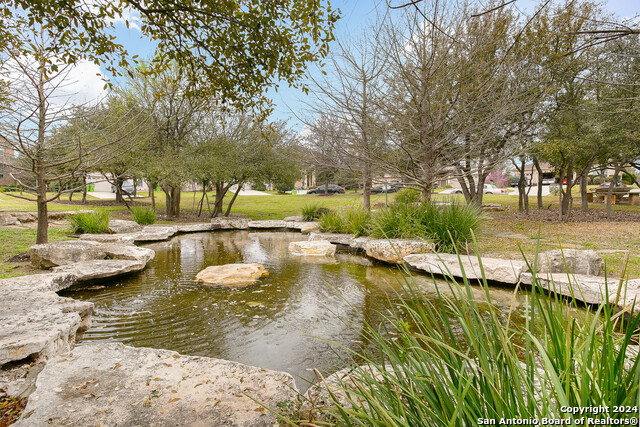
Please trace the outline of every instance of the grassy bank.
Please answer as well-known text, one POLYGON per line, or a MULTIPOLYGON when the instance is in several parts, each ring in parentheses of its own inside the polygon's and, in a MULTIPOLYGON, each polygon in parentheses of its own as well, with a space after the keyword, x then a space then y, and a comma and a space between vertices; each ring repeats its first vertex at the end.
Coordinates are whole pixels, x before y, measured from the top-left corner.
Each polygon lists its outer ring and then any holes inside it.
MULTIPOLYGON (((561 223, 538 218, 535 197, 530 197, 531 216, 517 215, 518 199, 514 196, 485 195, 484 202, 504 205, 508 209, 503 212, 489 212, 483 233, 478 238, 479 249, 483 255, 510 258, 520 258, 520 248, 529 256, 535 251, 539 229, 541 241, 541 251, 560 247, 598 250, 606 261, 608 274, 620 277, 626 264, 631 278, 640 277, 640 255, 637 250, 640 240, 639 222, 577 222, 561 223)), ((313 204, 335 210, 347 209, 361 206, 363 194, 351 192, 341 195, 322 196, 314 195, 283 195, 274 193, 269 196, 239 196, 232 209, 233 214, 246 215, 255 220, 268 219, 280 219, 286 216, 300 215, 303 207, 313 204)), ((26 251, 35 238, 35 230, 5 230, 0 236, 0 274, 8 274, 20 264, 5 262, 8 258, 26 251)), ((124 206, 105 206, 103 201, 90 198, 86 204, 49 203, 49 210, 54 211, 88 209, 111 212, 118 217, 132 219, 124 206)), ((36 202, 25 201, 0 193, 0 211, 36 211, 36 202)), ((181 198, 181 212, 197 221, 192 210, 199 200, 200 194, 191 192, 183 192, 181 198)), ((545 196, 543 200, 547 217, 554 219, 557 206, 557 196, 545 196)), ((614 205, 614 211, 620 215, 640 215, 640 206, 614 205)), ((155 192, 157 211, 161 214, 166 206, 163 192, 155 192)), ((377 208, 385 205, 385 194, 372 195, 372 205, 377 208)), ((461 195, 434 195, 436 201, 455 200, 464 201, 461 195)), ((51 241, 65 237, 65 230, 53 227, 50 236, 51 241)), ((590 209, 597 214, 605 210, 605 204, 590 204, 590 209)), ((135 199, 136 204, 150 204, 150 197, 135 199)), ((388 201, 394 200, 397 194, 388 194, 388 201)), ((209 217, 206 209, 200 220, 205 220, 209 217)))

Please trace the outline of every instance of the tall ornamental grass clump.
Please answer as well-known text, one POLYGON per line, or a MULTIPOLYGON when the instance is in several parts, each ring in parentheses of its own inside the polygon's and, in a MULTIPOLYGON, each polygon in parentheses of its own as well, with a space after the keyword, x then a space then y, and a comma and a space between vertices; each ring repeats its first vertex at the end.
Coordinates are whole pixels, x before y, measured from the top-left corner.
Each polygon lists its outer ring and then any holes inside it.
MULTIPOLYGON (((375 344, 375 354, 352 352, 355 367, 347 379, 332 386, 321 381, 320 386, 328 391, 332 405, 328 408, 316 408, 314 418, 330 419, 333 426, 476 426, 483 420, 524 420, 558 419, 571 420, 568 425, 591 425, 586 418, 638 419, 640 364, 637 349, 639 314, 628 317, 606 305, 576 317, 577 302, 574 298, 566 299, 555 296, 545 296, 534 273, 532 292, 525 306, 526 324, 517 328, 512 324, 513 304, 506 316, 492 304, 490 291, 484 276, 480 283, 488 304, 475 302, 468 279, 459 284, 450 277, 436 285, 448 287, 447 296, 439 292, 436 300, 428 298, 407 276, 400 300, 381 325, 364 324, 365 339, 375 344), (603 408, 610 408, 608 413, 573 414, 565 408, 603 408)), ((638 425, 631 421, 625 425, 638 425)))
POLYGON ((70 223, 72 233, 77 234, 85 233, 98 234, 109 233, 109 212, 105 211, 101 212, 79 213, 67 216, 67 218, 70 223))
POLYGON ((301 211, 304 221, 313 221, 319 219, 323 215, 331 211, 327 208, 317 204, 311 204, 303 207, 301 211))
POLYGON ((372 218, 371 235, 378 238, 414 238, 418 237, 427 238, 434 242, 439 252, 453 253, 457 251, 464 251, 474 232, 478 233, 481 229, 484 219, 481 209, 473 205, 463 204, 452 200, 445 204, 439 204, 423 202, 396 203, 375 213, 372 218))
POLYGON ((320 218, 320 229, 322 232, 335 233, 340 233, 353 234, 357 237, 368 235, 370 228, 371 215, 362 208, 354 208, 356 207, 341 212, 333 211, 323 214, 320 218))
POLYGON ((131 208, 131 214, 135 222, 141 225, 148 225, 156 223, 156 214, 155 210, 149 207, 141 206, 135 206, 131 208))

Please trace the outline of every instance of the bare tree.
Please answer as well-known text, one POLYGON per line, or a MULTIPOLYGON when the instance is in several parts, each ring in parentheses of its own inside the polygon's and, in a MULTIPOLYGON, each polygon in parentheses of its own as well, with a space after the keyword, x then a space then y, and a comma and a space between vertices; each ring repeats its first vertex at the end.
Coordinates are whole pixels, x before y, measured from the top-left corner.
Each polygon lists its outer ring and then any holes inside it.
MULTIPOLYGON (((16 49, 7 49, 9 57, 4 64, 4 71, 12 77, 8 90, 10 101, 7 107, 0 111, 0 138, 18 154, 17 158, 9 160, 15 178, 27 193, 35 195, 38 212, 38 222, 36 243, 46 243, 48 236, 48 203, 59 198, 67 187, 92 168, 122 154, 131 148, 112 140, 100 141, 89 139, 84 133, 63 131, 62 127, 71 120, 92 114, 93 109, 89 107, 81 108, 70 105, 69 95, 61 94, 69 83, 68 76, 72 66, 60 64, 52 69, 43 64, 54 62, 52 58, 46 58, 44 47, 53 41, 45 39, 40 31, 34 31, 29 45, 33 50, 29 53, 16 49), (48 191, 51 183, 57 183, 52 195, 48 191)), ((34 200, 28 196, 8 193, 15 197, 34 200)), ((113 131, 124 123, 115 123, 113 131)))
MULTIPOLYGON (((342 141, 332 147, 350 161, 343 163, 347 170, 360 176, 363 189, 363 206, 366 211, 370 210, 371 185, 383 133, 383 128, 381 124, 382 81, 381 77, 386 65, 386 59, 377 41, 377 34, 365 33, 359 43, 338 42, 337 50, 331 55, 330 62, 331 67, 328 76, 321 80, 314 80, 314 85, 311 90, 316 101, 310 106, 315 119, 323 113, 328 113, 342 123, 342 128, 346 131, 342 136, 342 141)), ((312 127, 314 123, 306 123, 312 127)))

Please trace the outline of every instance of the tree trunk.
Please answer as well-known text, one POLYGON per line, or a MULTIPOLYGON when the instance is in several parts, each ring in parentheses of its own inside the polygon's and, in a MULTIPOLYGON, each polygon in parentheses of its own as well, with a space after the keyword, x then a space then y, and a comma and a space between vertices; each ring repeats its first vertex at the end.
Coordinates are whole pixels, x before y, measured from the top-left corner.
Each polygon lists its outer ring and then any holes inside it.
POLYGON ((85 203, 86 205, 87 191, 87 187, 86 174, 83 174, 82 179, 83 184, 82 199, 81 203, 84 205, 85 203))
POLYGON ((115 192, 116 190, 116 202, 120 203, 124 202, 122 194, 122 185, 124 181, 122 177, 123 176, 117 176, 116 179, 115 192))
POLYGON ((612 200, 613 190, 618 178, 621 167, 621 163, 615 163, 615 171, 607 192, 607 205, 606 209, 607 213, 607 217, 610 221, 612 218, 612 200))
POLYGON ((371 208, 371 166, 369 160, 365 159, 363 170, 363 207, 366 212, 369 212, 371 208))
POLYGON ((543 209, 542 192, 542 182, 543 180, 542 169, 537 158, 538 157, 533 157, 532 160, 538 174, 537 187, 537 208, 539 209, 543 209))
POLYGON ((210 217, 217 217, 222 213, 224 196, 226 192, 224 182, 216 182, 215 185, 216 191, 215 198, 214 209, 210 217))
POLYGON ((329 178, 327 173, 325 181, 324 194, 327 195, 328 195, 328 192, 329 178))
MULTIPOLYGON (((568 221, 572 204, 573 198, 572 193, 572 189, 574 185, 573 177, 574 163, 574 158, 571 156, 567 164, 566 172, 565 176, 567 181, 565 191, 562 197, 562 202, 561 206, 562 218, 564 221, 568 221)), ((562 185, 562 180, 560 184, 562 185)))
POLYGON ((37 227, 36 244, 48 243, 48 209, 47 202, 45 173, 43 168, 39 168, 38 172, 37 193, 37 204, 38 218, 37 227))
POLYGON ((152 208, 155 212, 156 207, 155 204, 155 189, 156 183, 151 181, 147 181, 149 188, 148 193, 149 191, 149 197, 151 198, 152 208))
POLYGON ((172 198, 173 208, 172 210, 175 218, 179 218, 180 216, 180 209, 181 193, 181 189, 179 185, 177 187, 173 187, 171 191, 172 193, 172 198))
POLYGON ((240 192, 244 183, 242 182, 238 184, 238 187, 229 204, 226 211, 224 216, 227 217, 230 215, 231 210, 232 206, 240 192))
POLYGON ((588 203, 587 184, 588 174, 590 167, 586 167, 583 171, 580 177, 580 182, 581 204, 581 211, 588 211, 588 203))

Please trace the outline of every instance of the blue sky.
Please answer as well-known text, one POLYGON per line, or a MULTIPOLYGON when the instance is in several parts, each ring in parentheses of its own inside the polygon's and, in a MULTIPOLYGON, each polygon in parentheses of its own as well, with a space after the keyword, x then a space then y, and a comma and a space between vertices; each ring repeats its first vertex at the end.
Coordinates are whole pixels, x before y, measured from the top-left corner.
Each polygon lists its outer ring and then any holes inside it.
MULTIPOLYGON (((342 17, 336 25, 336 39, 352 38, 357 39, 366 27, 374 23, 378 13, 384 13, 387 4, 385 0, 334 0, 330 2, 334 8, 339 8, 342 12, 342 17)), ((272 90, 267 93, 276 104, 271 118, 278 120, 288 120, 290 127, 294 130, 299 131, 303 125, 294 116, 291 111, 299 112, 304 110, 306 95, 300 90, 281 85, 277 93, 272 90)), ((154 44, 140 37, 140 33, 135 27, 135 17, 132 18, 133 24, 129 30, 122 24, 116 24, 116 36, 132 55, 136 54, 144 58, 152 55, 154 44)), ((640 14, 640 0, 607 0, 602 3, 605 11, 612 13, 619 18, 632 17, 640 14)), ((516 6, 525 11, 530 10, 537 2, 530 0, 516 0, 516 6)), ((319 73, 314 65, 309 68, 311 73, 319 73)), ((390 0, 391 4, 401 4, 402 0, 390 0)))

